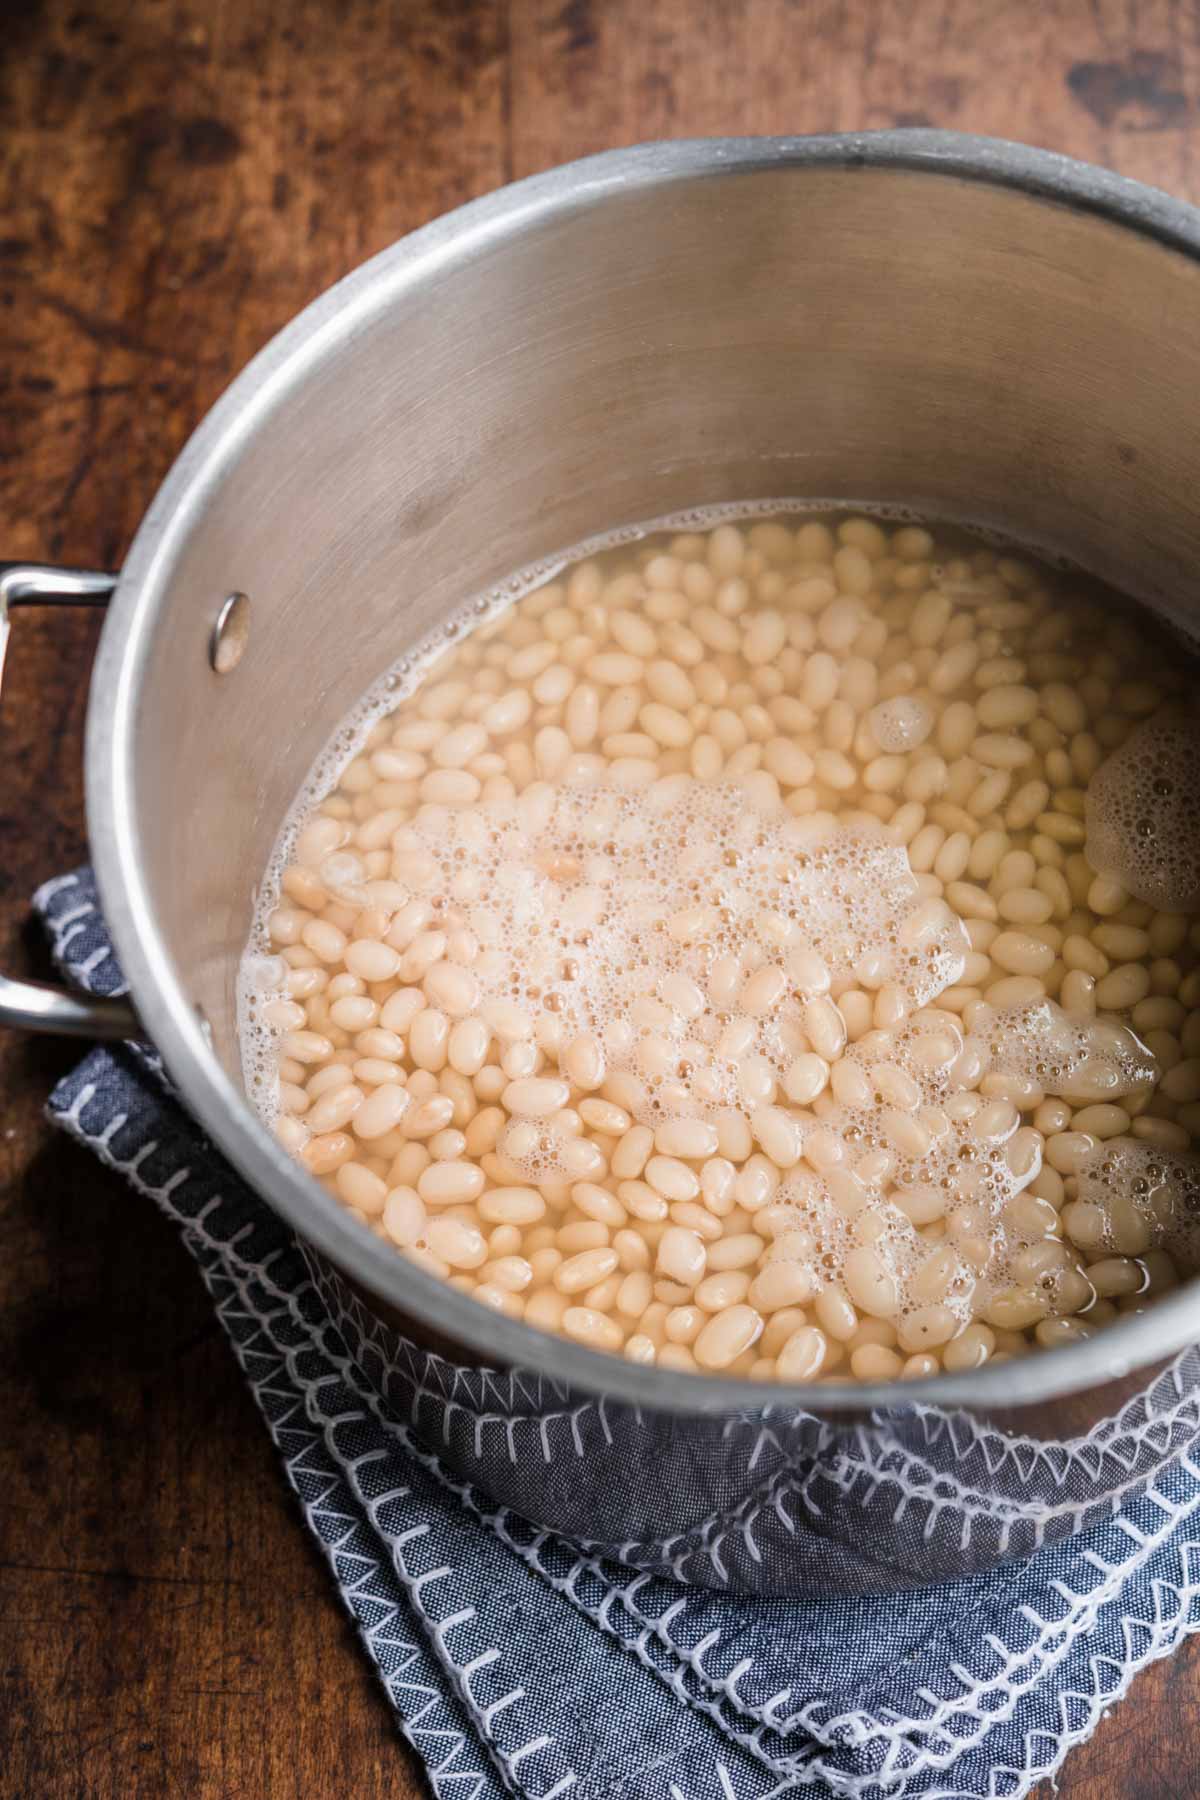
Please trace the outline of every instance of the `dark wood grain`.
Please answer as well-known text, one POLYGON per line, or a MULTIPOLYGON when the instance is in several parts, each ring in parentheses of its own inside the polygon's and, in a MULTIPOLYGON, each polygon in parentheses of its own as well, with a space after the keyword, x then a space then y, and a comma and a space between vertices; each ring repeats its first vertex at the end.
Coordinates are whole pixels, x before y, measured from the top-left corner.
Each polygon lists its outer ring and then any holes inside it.
MULTIPOLYGON (((231 375, 296 309, 364 257, 438 212, 514 177, 596 149, 656 136, 938 124, 1021 138, 1093 159, 1200 201, 1200 13, 1185 1, 803 0, 510 0, 509 5, 423 0, 8 0, 0 39, 0 553, 115 567, 173 454, 231 375)), ((0 1038, 0 1419, 0 1788, 14 1797, 400 1797, 420 1787, 278 1474, 273 1455, 183 1250, 145 1203, 44 1127, 40 1108, 71 1049, 0 1038)), ((19 618, 3 715, 0 958, 16 970, 45 970, 25 917, 31 888, 84 854, 78 746, 95 624, 85 616, 19 618)), ((1200 1646, 1153 1668, 1067 1765, 1058 1791, 1067 1800, 1196 1800, 1200 1646)))

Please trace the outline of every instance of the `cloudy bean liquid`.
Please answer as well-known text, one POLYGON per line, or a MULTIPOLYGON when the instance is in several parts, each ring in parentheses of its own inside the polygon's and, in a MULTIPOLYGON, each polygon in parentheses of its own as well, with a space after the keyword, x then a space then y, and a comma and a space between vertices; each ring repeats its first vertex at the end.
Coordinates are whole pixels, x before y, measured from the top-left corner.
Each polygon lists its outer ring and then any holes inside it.
POLYGON ((568 562, 518 599, 486 598, 368 696, 312 775, 280 837, 240 976, 241 1032, 248 1090, 288 1150, 370 1231, 487 1307, 636 1362, 785 1382, 922 1378, 1076 1341, 1151 1303, 1200 1262, 1200 790, 1197 669, 1148 617, 1091 581, 953 532, 878 517, 760 512, 634 535, 568 562))

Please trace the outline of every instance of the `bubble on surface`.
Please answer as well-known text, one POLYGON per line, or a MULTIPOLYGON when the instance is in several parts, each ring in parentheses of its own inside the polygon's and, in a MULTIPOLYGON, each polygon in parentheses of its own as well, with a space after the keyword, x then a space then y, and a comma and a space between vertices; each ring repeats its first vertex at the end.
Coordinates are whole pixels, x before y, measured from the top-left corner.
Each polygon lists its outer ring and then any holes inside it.
POLYGON ((879 702, 871 708, 867 716, 872 732, 881 751, 888 753, 900 753, 919 747, 929 737, 934 725, 934 711, 924 702, 914 695, 899 695, 879 702))
POLYGON ((265 997, 277 992, 283 986, 287 971, 287 966, 283 958, 277 954, 257 953, 246 957, 243 967, 245 976, 248 982, 265 997))
POLYGON ((1128 739, 1101 765, 1089 783, 1086 796, 1086 856, 1093 869, 1116 878, 1130 894, 1162 911, 1193 913, 1200 909, 1200 725, 1177 708, 1164 708, 1132 732, 1128 739))

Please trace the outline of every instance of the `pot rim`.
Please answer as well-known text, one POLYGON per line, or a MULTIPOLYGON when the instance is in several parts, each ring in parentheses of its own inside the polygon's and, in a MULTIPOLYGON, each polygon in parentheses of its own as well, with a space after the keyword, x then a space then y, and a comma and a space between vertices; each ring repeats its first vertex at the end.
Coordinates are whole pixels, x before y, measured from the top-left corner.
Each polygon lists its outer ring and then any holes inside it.
POLYGON ((488 245, 542 220, 599 205, 612 193, 777 169, 896 170, 984 183, 1092 214, 1200 262, 1200 211, 1165 193, 1062 155, 1002 140, 929 129, 841 135, 673 140, 600 153, 512 184, 448 213, 387 248, 327 290, 268 342, 232 383, 186 443, 150 506, 131 546, 104 628, 89 699, 85 764, 89 837, 105 914, 140 1017, 196 1117, 246 1180, 297 1232, 371 1293, 494 1364, 515 1366, 592 1396, 678 1413, 781 1410, 857 1415, 935 1405, 1007 1410, 1117 1380, 1200 1339, 1200 1303, 1196 1281, 1092 1339, 981 1370, 905 1384, 785 1385, 636 1365, 494 1313, 407 1260, 363 1227, 286 1153, 215 1059, 151 909, 136 823, 133 728, 154 622, 175 556, 227 462, 333 341, 351 334, 405 293, 450 275, 488 245))

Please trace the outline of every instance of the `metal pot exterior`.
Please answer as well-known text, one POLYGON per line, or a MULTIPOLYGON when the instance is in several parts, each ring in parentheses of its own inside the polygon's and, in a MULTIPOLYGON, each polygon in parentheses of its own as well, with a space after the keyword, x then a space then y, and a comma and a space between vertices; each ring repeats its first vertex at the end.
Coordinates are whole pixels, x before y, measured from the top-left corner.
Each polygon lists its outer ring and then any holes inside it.
POLYGON ((105 906, 139 1014, 191 1107, 241 1171, 297 1229, 377 1391, 463 1475, 519 1514, 640 1566, 741 1588, 860 1591, 942 1578, 1064 1535, 1196 1435, 1195 1286, 1090 1343, 915 1388, 781 1390, 631 1366, 494 1316, 394 1255, 291 1163, 239 1094, 233 980, 271 842, 303 774, 368 682, 475 594, 603 529, 713 502, 796 497, 884 501, 1013 533, 1084 561, 1187 626, 1200 547, 1200 218, 1186 206, 1061 157, 923 131, 847 139, 714 141, 617 152, 523 183, 425 228, 329 292, 252 363, 191 441, 149 513, 120 580, 94 678, 87 761, 90 830, 105 906), (246 651, 229 674, 209 666, 210 631, 229 594, 251 601, 246 651), (360 1291, 463 1348, 436 1369, 363 1306, 360 1291))
POLYGON ((920 1586, 975 1573, 1058 1542, 1109 1515, 1125 1498, 1144 1489, 1200 1436, 1200 1348, 1064 1400, 980 1409, 913 1405, 901 1391, 866 1416, 780 1404, 689 1416, 646 1410, 624 1401, 575 1391, 546 1373, 482 1370, 415 1341, 354 1289, 318 1251, 305 1253, 315 1286, 349 1353, 360 1385, 389 1418, 412 1431, 437 1471, 526 1552, 540 1553, 538 1535, 551 1531, 599 1558, 696 1586, 758 1594, 859 1595, 920 1586))

